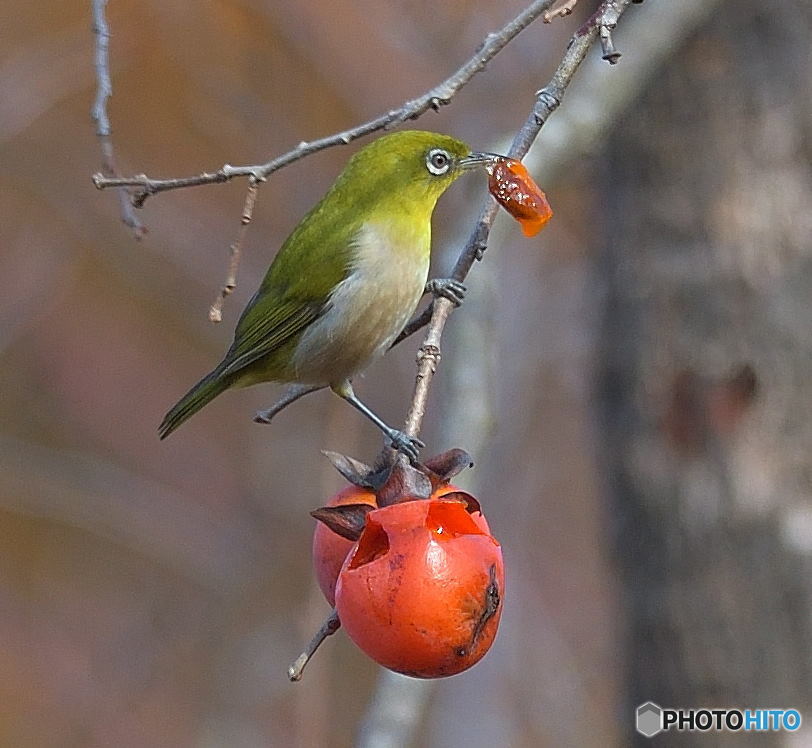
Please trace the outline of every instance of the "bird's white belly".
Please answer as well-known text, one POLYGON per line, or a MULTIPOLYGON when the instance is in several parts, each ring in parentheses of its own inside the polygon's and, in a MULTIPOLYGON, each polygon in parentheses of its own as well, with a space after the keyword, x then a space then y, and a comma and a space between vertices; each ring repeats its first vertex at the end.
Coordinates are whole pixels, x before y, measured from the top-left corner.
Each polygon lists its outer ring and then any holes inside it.
POLYGON ((413 241, 407 246, 401 244, 402 237, 394 237, 368 224, 360 233, 354 245, 356 253, 351 272, 334 290, 330 298, 330 309, 304 333, 296 349, 293 359, 299 381, 316 384, 334 384, 350 378, 365 368, 377 358, 383 355, 411 317, 423 293, 429 269, 429 237, 409 237, 413 241), (415 240, 426 246, 414 246, 415 240))

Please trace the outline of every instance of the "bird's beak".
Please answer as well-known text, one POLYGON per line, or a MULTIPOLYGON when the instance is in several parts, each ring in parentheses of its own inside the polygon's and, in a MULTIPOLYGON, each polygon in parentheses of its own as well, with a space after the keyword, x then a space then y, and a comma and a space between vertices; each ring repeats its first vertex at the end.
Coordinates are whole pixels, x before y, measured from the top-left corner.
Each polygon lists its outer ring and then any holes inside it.
POLYGON ((484 152, 472 152, 457 162, 458 168, 464 171, 470 170, 485 166, 507 158, 499 154, 484 152))

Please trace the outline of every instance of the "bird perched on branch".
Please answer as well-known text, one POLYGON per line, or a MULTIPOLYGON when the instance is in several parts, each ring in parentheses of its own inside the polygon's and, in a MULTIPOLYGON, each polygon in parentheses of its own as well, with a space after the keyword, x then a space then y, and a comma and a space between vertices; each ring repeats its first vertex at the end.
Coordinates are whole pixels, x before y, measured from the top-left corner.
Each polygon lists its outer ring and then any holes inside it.
MULTIPOLYGON (((232 344, 221 363, 193 387, 167 414, 158 430, 162 439, 224 390, 268 381, 328 386, 378 426, 395 447, 414 461, 422 442, 387 425, 356 397, 350 380, 386 351, 410 318, 426 288, 430 257, 431 217, 438 198, 463 172, 489 164, 498 155, 471 152, 463 142, 444 135, 420 131, 403 131, 381 137, 355 154, 321 201, 301 221, 279 250, 263 281, 239 319, 232 344)), ((434 290, 460 294, 460 287, 439 284, 434 290)))

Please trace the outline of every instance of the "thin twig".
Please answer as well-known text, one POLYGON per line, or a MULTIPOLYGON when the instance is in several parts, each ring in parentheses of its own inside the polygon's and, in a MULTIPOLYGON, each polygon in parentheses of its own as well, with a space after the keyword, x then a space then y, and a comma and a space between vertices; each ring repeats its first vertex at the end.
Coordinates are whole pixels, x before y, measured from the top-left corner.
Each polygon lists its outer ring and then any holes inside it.
POLYGON ((543 23, 549 23, 557 17, 564 17, 571 14, 578 2, 578 0, 565 0, 561 4, 546 11, 543 15, 543 23))
MULTIPOLYGON (((509 158, 521 160, 527 153, 549 116, 558 106, 577 69, 598 35, 600 28, 613 26, 633 0, 604 0, 597 10, 572 38, 562 60, 548 85, 537 92, 533 110, 515 137, 508 153, 509 158)), ((455 307, 451 301, 442 297, 434 300, 428 311, 428 329, 418 354, 418 367, 414 392, 403 430, 410 436, 418 436, 421 427, 432 379, 441 355, 441 336, 448 317, 455 307)), ((464 281, 474 262, 483 256, 493 221, 498 210, 496 203, 489 197, 482 208, 476 226, 461 253, 451 274, 454 280, 464 281)), ((420 328, 411 323, 404 332, 410 334, 420 328)), ((425 312, 414 323, 426 316, 425 312)), ((398 340, 404 338, 403 332, 398 340)))
POLYGON ((536 0, 500 30, 488 35, 472 57, 448 78, 422 95, 405 103, 399 107, 350 129, 309 142, 303 141, 294 149, 264 164, 237 166, 226 164, 217 170, 183 178, 154 179, 142 174, 126 177, 112 177, 99 173, 93 175, 93 182, 98 189, 113 187, 138 187, 132 197, 134 207, 141 207, 150 195, 169 190, 201 185, 226 182, 236 177, 252 177, 261 182, 272 173, 306 156, 333 146, 347 144, 363 136, 418 118, 429 110, 437 111, 440 107, 449 103, 457 93, 499 53, 513 38, 554 4, 555 0, 536 0))
POLYGON ((333 634, 340 628, 341 624, 336 610, 334 607, 329 616, 327 617, 318 631, 308 644, 306 648, 288 668, 288 676, 291 681, 298 681, 302 678, 304 669, 312 657, 319 647, 327 637, 333 634))
MULTIPOLYGON (((111 128, 107 108, 107 101, 113 93, 109 67, 109 40, 110 34, 105 13, 107 0, 93 0, 93 31, 96 42, 95 46, 94 61, 97 83, 97 92, 91 112, 91 116, 96 124, 96 133, 99 138, 102 156, 102 172, 106 178, 118 178, 111 128)), ((132 230, 136 240, 140 240, 146 232, 146 228, 135 214, 129 190, 124 187, 117 190, 120 203, 121 219, 132 230)))
POLYGON ((237 236, 229 249, 229 262, 225 281, 217 297, 209 310, 209 318, 211 322, 218 323, 222 321, 222 310, 226 297, 230 295, 236 287, 236 279, 240 261, 242 248, 248 226, 251 221, 258 194, 258 182, 252 176, 249 180, 249 185, 240 221, 240 226, 237 236))

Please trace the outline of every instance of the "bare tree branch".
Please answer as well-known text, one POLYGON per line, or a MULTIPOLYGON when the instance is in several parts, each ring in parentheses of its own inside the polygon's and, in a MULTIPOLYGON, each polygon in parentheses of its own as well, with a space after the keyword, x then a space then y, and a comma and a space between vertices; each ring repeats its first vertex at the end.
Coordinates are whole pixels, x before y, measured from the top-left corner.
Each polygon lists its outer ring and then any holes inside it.
MULTIPOLYGON (((613 28, 632 0, 604 0, 597 10, 572 38, 564 56, 548 85, 538 92, 533 110, 515 137, 508 153, 509 157, 520 160, 525 156, 547 119, 557 108, 576 71, 596 37, 606 29, 613 28)), ((428 329, 418 354, 418 368, 414 393, 404 429, 409 436, 416 436, 421 428, 432 378, 441 355, 440 341, 443 329, 454 306, 447 298, 437 298, 421 315, 408 325, 396 342, 411 334, 424 325, 427 317, 428 329)), ((457 261, 451 274, 454 280, 464 281, 474 262, 483 257, 493 221, 498 211, 498 206, 489 196, 482 208, 476 225, 457 261)))
MULTIPOLYGON (((107 101, 112 94, 112 85, 109 70, 109 29, 105 14, 107 0, 93 0, 93 31, 96 42, 94 59, 97 83, 97 92, 91 112, 91 116, 96 124, 96 133, 99 139, 102 155, 102 173, 105 178, 113 179, 118 178, 110 123, 107 111, 107 101)), ((146 228, 135 214, 129 190, 124 187, 117 190, 119 198, 122 221, 131 228, 136 239, 140 240, 146 232, 146 228)))
MULTIPOLYGON (((502 50, 508 43, 552 5, 556 0, 536 0, 500 30, 488 35, 473 56, 448 78, 422 95, 405 103, 399 107, 350 129, 308 142, 304 141, 288 152, 263 164, 236 166, 226 164, 214 171, 183 178, 154 179, 142 174, 126 177, 112 177, 99 173, 93 174, 93 182, 98 189, 113 187, 138 187, 132 198, 133 206, 141 207, 149 196, 164 191, 208 184, 227 182, 236 177, 251 177, 260 182, 266 180, 270 174, 304 157, 333 146, 345 145, 361 137, 420 117, 430 109, 436 111, 442 106, 450 103, 454 96, 502 50)), ((97 5, 102 0, 94 0, 97 5)))
MULTIPOLYGON (((548 184, 559 176, 568 164, 591 153, 609 127, 641 92, 653 74, 673 53, 675 48, 717 8, 722 0, 683 0, 679 3, 651 3, 642 16, 633 15, 624 21, 623 30, 625 38, 634 40, 635 55, 624 61, 623 73, 610 88, 596 72, 601 63, 600 57, 591 58, 584 63, 586 71, 568 89, 568 106, 558 111, 555 118, 546 124, 540 145, 525 162, 540 184, 548 184)), ((427 325, 433 311, 430 305, 410 321, 395 341, 396 345, 427 325)), ((484 251, 484 243, 478 251, 484 251)))

